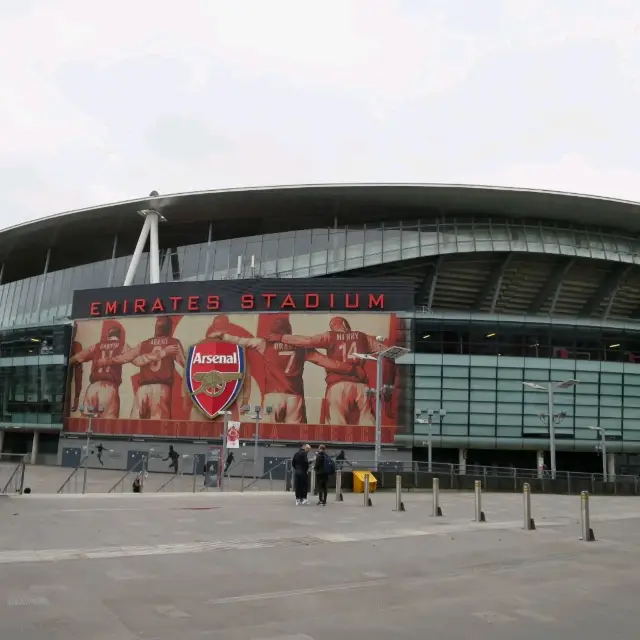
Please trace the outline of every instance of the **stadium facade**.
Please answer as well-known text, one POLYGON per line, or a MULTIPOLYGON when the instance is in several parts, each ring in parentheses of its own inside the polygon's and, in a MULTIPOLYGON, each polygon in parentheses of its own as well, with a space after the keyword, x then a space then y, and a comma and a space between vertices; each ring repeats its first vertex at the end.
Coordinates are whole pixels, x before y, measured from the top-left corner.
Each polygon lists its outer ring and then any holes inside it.
POLYGON ((0 408, 0 452, 31 453, 32 462, 77 464, 88 425, 87 406, 97 410, 91 429, 110 454, 97 463, 124 468, 143 454, 162 461, 170 444, 185 452, 203 451, 221 441, 221 417, 207 406, 224 385, 198 388, 197 358, 242 358, 238 369, 224 369, 234 385, 227 407, 241 424, 240 438, 251 445, 256 430, 255 407, 260 407, 260 470, 272 465, 301 440, 326 443, 353 458, 371 458, 375 404, 365 390, 376 384, 376 364, 353 355, 397 344, 411 351, 396 361, 384 360, 381 417, 384 458, 425 460, 430 439, 435 462, 528 467, 549 464, 549 418, 554 421, 558 469, 600 471, 597 441, 605 433, 610 467, 636 469, 640 451, 640 204, 560 193, 451 185, 329 185, 218 191, 152 197, 63 214, 9 228, 0 233, 0 408), (553 406, 544 390, 554 386, 553 406), (229 346, 206 351, 210 342, 229 346))

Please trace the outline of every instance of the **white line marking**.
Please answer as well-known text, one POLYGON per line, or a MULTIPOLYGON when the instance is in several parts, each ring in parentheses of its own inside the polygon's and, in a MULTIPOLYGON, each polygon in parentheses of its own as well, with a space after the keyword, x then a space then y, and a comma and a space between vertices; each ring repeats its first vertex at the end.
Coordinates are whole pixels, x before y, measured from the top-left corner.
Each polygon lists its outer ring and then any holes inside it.
POLYGON ((388 580, 377 580, 375 581, 362 582, 343 584, 331 585, 323 587, 311 588, 283 591, 254 594, 210 600, 206 603, 214 605, 237 603, 273 599, 284 598, 301 595, 312 595, 320 593, 370 588, 387 584, 388 580))
MULTIPOLYGON (((248 550, 301 545, 301 538, 288 535, 249 539, 221 540, 206 542, 184 543, 138 546, 118 546, 102 548, 92 548, 0 551, 0 564, 8 564, 34 562, 53 562, 69 560, 103 559, 127 557, 184 554, 231 550, 248 550)), ((404 538, 488 531, 510 530, 519 531, 523 528, 521 519, 513 521, 477 523, 472 521, 438 525, 430 529, 399 529, 383 531, 365 531, 344 533, 332 532, 321 532, 309 537, 304 538, 305 544, 326 543, 369 542, 404 538)), ((565 520, 549 520, 537 523, 538 529, 571 525, 571 521, 565 520)), ((638 519, 640 514, 636 513, 620 514, 607 518, 603 516, 599 521, 631 519, 638 519)))

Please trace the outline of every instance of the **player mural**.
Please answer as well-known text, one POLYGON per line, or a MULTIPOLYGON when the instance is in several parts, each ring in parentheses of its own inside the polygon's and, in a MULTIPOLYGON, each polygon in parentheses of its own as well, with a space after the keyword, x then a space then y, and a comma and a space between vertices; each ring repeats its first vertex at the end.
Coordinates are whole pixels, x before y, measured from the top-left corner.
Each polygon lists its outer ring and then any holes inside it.
MULTIPOLYGON (((241 421, 240 438, 252 437, 256 425, 240 411, 245 404, 268 408, 259 430, 262 440, 342 442, 374 442, 375 398, 367 390, 375 384, 375 362, 359 359, 356 354, 371 354, 396 343, 396 319, 393 314, 360 312, 349 314, 256 313, 189 316, 176 315, 76 321, 70 363, 68 416, 65 421, 67 432, 86 431, 86 422, 78 407, 92 405, 103 412, 91 423, 95 433, 179 437, 220 437, 223 412, 231 411, 231 419, 241 421)), ((384 383, 396 388, 383 399, 383 441, 392 443, 397 425, 399 385, 397 379, 399 366, 385 361, 384 383)))

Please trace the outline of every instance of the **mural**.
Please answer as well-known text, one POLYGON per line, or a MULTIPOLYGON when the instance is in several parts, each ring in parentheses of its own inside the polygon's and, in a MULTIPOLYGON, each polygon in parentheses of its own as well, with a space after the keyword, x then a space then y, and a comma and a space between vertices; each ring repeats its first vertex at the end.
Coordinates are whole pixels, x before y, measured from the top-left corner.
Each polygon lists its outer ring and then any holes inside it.
MULTIPOLYGON (((92 421, 92 431, 103 434, 209 438, 220 436, 224 411, 230 412, 230 418, 241 422, 241 439, 255 434, 254 407, 262 407, 260 438, 264 440, 343 442, 374 442, 375 399, 367 390, 375 385, 376 361, 362 360, 357 354, 373 354, 396 343, 396 315, 360 312, 351 314, 257 313, 184 316, 178 315, 79 320, 75 324, 69 367, 65 431, 84 432, 87 428, 86 409, 91 408, 98 414, 92 421)), ((393 442, 398 412, 397 365, 385 359, 383 367, 383 383, 396 387, 383 398, 383 442, 393 442)))

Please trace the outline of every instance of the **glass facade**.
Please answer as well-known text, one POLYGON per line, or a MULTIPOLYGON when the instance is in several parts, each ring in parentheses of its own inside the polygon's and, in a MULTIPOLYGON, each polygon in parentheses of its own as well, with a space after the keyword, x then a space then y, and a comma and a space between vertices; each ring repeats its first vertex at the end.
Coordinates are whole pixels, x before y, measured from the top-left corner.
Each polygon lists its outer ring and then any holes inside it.
POLYGON ((500 356, 505 357, 547 358, 575 360, 640 363, 640 332, 620 329, 583 326, 571 326, 570 321, 564 325, 536 324, 535 320, 526 324, 519 322, 509 323, 484 320, 478 321, 436 321, 416 320, 414 348, 415 353, 500 356))
POLYGON ((1 422, 4 426, 18 428, 25 427, 42 429, 47 428, 61 429, 64 406, 64 397, 66 374, 66 356, 68 352, 70 328, 59 326, 42 328, 26 331, 4 332, 0 334, 0 405, 2 413, 1 422))
MULTIPOLYGON (((191 237, 190 243, 168 246, 174 236, 171 226, 163 226, 160 233, 161 251, 161 281, 229 279, 239 277, 314 277, 403 260, 454 253, 495 251, 499 252, 516 251, 593 258, 640 265, 640 240, 622 232, 618 235, 596 229, 579 229, 569 225, 510 220, 434 218, 410 221, 381 222, 334 228, 316 228, 207 242, 208 231, 200 226, 192 234, 181 230, 180 238, 191 237)), ((122 285, 131 258, 131 254, 117 255, 124 243, 113 237, 103 239, 101 255, 105 253, 105 245, 113 245, 115 258, 58 269, 72 260, 52 249, 49 273, 7 283, 0 287, 0 327, 15 327, 64 322, 69 319, 73 290, 122 285)), ((134 284, 148 283, 148 256, 144 253, 134 284)))
MULTIPOLYGON (((554 413, 566 412, 566 416, 556 429, 558 441, 573 440, 569 447, 593 451, 597 433, 587 427, 594 426, 604 427, 610 440, 610 450, 637 450, 640 446, 640 364, 616 362, 480 355, 415 354, 415 411, 444 408, 447 413, 441 424, 434 422, 431 431, 440 446, 457 446, 481 448, 520 448, 531 445, 531 438, 548 439, 548 428, 538 414, 548 414, 547 393, 526 388, 523 382, 533 382, 542 386, 571 379, 581 381, 576 387, 555 392, 554 413)), ((414 441, 423 440, 428 432, 426 425, 414 423, 414 441)))

